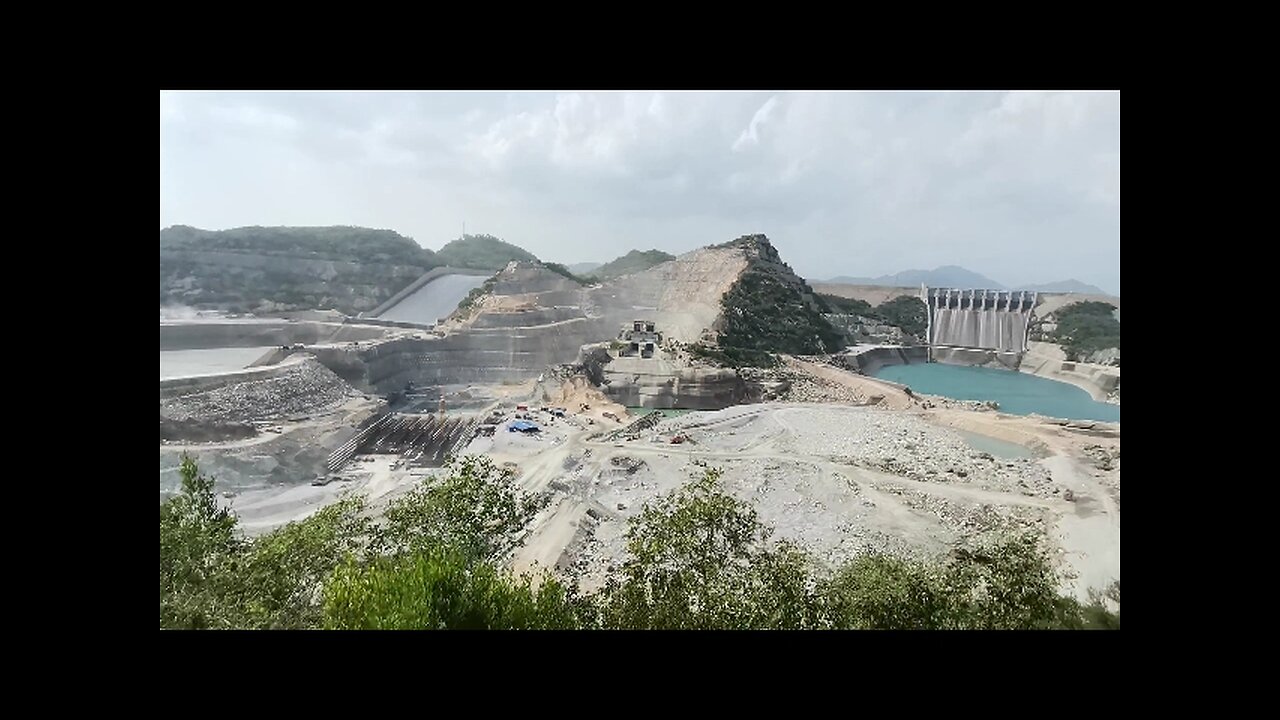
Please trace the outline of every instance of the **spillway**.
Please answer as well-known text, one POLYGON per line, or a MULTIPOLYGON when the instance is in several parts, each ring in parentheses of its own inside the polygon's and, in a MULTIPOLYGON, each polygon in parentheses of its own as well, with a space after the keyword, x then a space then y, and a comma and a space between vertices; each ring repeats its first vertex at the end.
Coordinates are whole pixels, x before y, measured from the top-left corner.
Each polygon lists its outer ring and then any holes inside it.
POLYGON ((1026 351, 1031 314, 1036 302, 1036 294, 1022 291, 986 290, 939 288, 922 288, 922 299, 929 309, 928 341, 930 345, 937 346, 992 350, 1003 353, 1021 353, 1026 351))

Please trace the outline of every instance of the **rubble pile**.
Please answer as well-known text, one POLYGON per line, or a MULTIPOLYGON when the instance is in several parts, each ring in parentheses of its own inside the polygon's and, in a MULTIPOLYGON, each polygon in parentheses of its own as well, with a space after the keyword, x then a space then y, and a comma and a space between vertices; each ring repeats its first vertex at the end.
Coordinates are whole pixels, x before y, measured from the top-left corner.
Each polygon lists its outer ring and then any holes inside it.
MULTIPOLYGON (((826 457, 836 462, 899 475, 911 480, 926 482, 967 484, 1004 492, 1018 492, 1026 496, 1043 497, 1059 496, 1061 489, 1052 480, 1048 470, 1034 460, 1027 458, 998 458, 973 448, 958 434, 938 428, 912 416, 853 408, 829 407, 784 415, 788 431, 773 438, 776 452, 826 457)), ((660 431, 667 432, 676 429, 674 422, 670 428, 664 424, 660 431)))
POLYGON ((161 415, 175 421, 199 420, 207 422, 246 421, 297 417, 332 409, 357 392, 334 373, 313 359, 308 359, 275 375, 262 379, 231 384, 161 401, 161 415))
POLYGON ((745 380, 763 387, 776 389, 772 396, 767 395, 761 399, 767 401, 857 404, 866 404, 867 400, 850 387, 816 376, 811 373, 785 366, 774 368, 743 368, 738 370, 745 380))

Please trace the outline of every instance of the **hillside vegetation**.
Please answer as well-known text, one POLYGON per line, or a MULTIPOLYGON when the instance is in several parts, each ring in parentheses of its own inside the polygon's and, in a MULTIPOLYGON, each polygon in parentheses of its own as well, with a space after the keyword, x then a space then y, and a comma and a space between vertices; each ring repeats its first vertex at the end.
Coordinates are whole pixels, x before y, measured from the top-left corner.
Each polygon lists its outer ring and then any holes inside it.
POLYGON ((489 235, 466 235, 461 239, 450 241, 435 254, 440 263, 452 267, 494 270, 500 270, 512 261, 538 261, 537 257, 520 247, 489 235))
POLYGON ((590 275, 602 280, 607 280, 634 273, 643 271, 662 263, 675 259, 674 255, 655 249, 646 251, 633 250, 591 271, 590 275))
MULTIPOLYGON (((160 628, 511 629, 984 629, 1119 628, 1119 615, 1108 612, 1099 598, 1086 606, 1057 593, 1058 581, 1045 553, 1029 536, 994 538, 976 549, 933 560, 910 561, 871 553, 830 569, 793 542, 772 540, 773 529, 762 523, 753 507, 723 491, 718 470, 710 469, 644 507, 627 530, 627 556, 600 591, 582 595, 573 581, 547 575, 540 584, 512 576, 502 561, 522 541, 524 529, 547 500, 521 490, 511 473, 478 456, 453 461, 448 473, 393 501, 380 524, 370 520, 362 497, 350 497, 255 540, 241 538, 234 514, 218 506, 211 481, 187 457, 182 464, 182 492, 160 507, 160 628)), ((1118 581, 1108 595, 1119 604, 1118 581)))
POLYGON ((1104 302, 1091 301, 1071 304, 1058 309, 1054 314, 1058 326, 1049 339, 1062 345, 1068 360, 1081 361, 1092 353, 1110 348, 1120 349, 1120 323, 1114 316, 1115 306, 1104 302))
POLYGON ((374 308, 426 271, 440 264, 435 254, 393 231, 353 227, 247 227, 221 231, 209 231, 186 226, 175 226, 160 231, 160 304, 224 309, 239 312, 266 312, 306 309, 334 309, 350 314, 374 308))
POLYGON ((747 255, 749 265, 721 300, 722 314, 717 322, 718 348, 697 344, 690 348, 693 353, 728 366, 747 366, 768 367, 777 363, 774 353, 809 355, 833 352, 842 346, 841 334, 820 314, 825 307, 804 280, 796 276, 764 235, 749 235, 713 248, 741 248, 747 255))

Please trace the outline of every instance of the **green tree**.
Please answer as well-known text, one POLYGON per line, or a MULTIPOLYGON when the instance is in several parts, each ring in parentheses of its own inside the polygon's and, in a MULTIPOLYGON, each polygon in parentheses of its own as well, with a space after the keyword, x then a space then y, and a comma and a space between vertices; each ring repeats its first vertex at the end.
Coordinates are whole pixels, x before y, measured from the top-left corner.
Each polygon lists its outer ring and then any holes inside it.
POLYGON ((520 533, 532 518, 548 502, 548 496, 525 493, 519 488, 512 470, 497 467, 489 457, 474 455, 451 459, 442 478, 426 482, 390 504, 384 515, 384 524, 375 531, 376 552, 392 555, 441 546, 451 547, 467 557, 483 560, 494 560, 504 556, 520 544, 520 533))
POLYGON ((219 507, 213 492, 214 480, 201 474, 193 458, 184 454, 180 468, 181 488, 178 494, 160 505, 160 627, 204 628, 220 626, 223 607, 219 600, 224 587, 224 574, 237 555, 240 544, 235 535, 236 519, 229 509, 219 507))
POLYGON ((319 627, 322 621, 321 592, 324 583, 340 564, 351 561, 360 554, 369 530, 369 521, 363 514, 367 504, 363 496, 351 496, 325 507, 301 521, 292 522, 265 535, 248 544, 237 567, 235 577, 226 584, 232 588, 224 597, 227 606, 234 609, 235 626, 244 628, 297 629, 319 627))
POLYGON ((710 468, 703 475, 673 493, 646 504, 627 532, 628 557, 618 577, 611 578, 603 592, 602 616, 605 627, 648 629, 802 628, 818 626, 821 614, 817 596, 810 590, 807 555, 789 544, 770 545, 771 530, 762 524, 751 506, 732 497, 719 487, 721 472, 710 468))
POLYGON ((515 579, 489 562, 481 562, 448 548, 440 547, 419 550, 397 557, 378 557, 363 565, 350 562, 337 569, 324 591, 324 627, 333 629, 578 629, 589 623, 590 608, 554 577, 544 577, 536 590, 531 576, 515 579))

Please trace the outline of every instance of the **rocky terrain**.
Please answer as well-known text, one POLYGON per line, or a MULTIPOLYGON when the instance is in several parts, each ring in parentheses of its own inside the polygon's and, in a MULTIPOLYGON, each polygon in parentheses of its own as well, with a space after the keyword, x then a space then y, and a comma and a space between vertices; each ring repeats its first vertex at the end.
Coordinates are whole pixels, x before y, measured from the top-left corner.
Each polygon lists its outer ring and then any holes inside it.
POLYGON ((176 421, 220 422, 266 420, 298 417, 334 408, 358 393, 348 384, 313 358, 307 358, 265 378, 238 382, 162 400, 160 407, 161 416, 176 421))
MULTIPOLYGON (((934 556, 963 549, 993 533, 1031 529, 1067 564, 1093 575, 1118 574, 1118 553, 1113 568, 1109 540, 1085 528, 1088 523, 1118 523, 1118 498, 1114 518, 1086 483, 1118 486, 1118 448, 1096 445, 1098 477, 1087 481, 1061 464, 1066 456, 1005 458, 975 449, 958 433, 914 414, 870 408, 770 404, 691 414, 627 427, 627 431, 575 442, 572 436, 542 438, 547 449, 528 462, 520 462, 522 482, 529 489, 544 488, 553 495, 547 508, 535 522, 526 547, 515 560, 518 568, 536 560, 578 574, 589 588, 624 556, 626 523, 649 501, 709 467, 723 469, 725 488, 753 505, 779 537, 801 543, 829 566, 868 550, 905 556, 934 556)), ((1037 420, 1012 419, 1022 427, 1036 427, 1037 420)))

